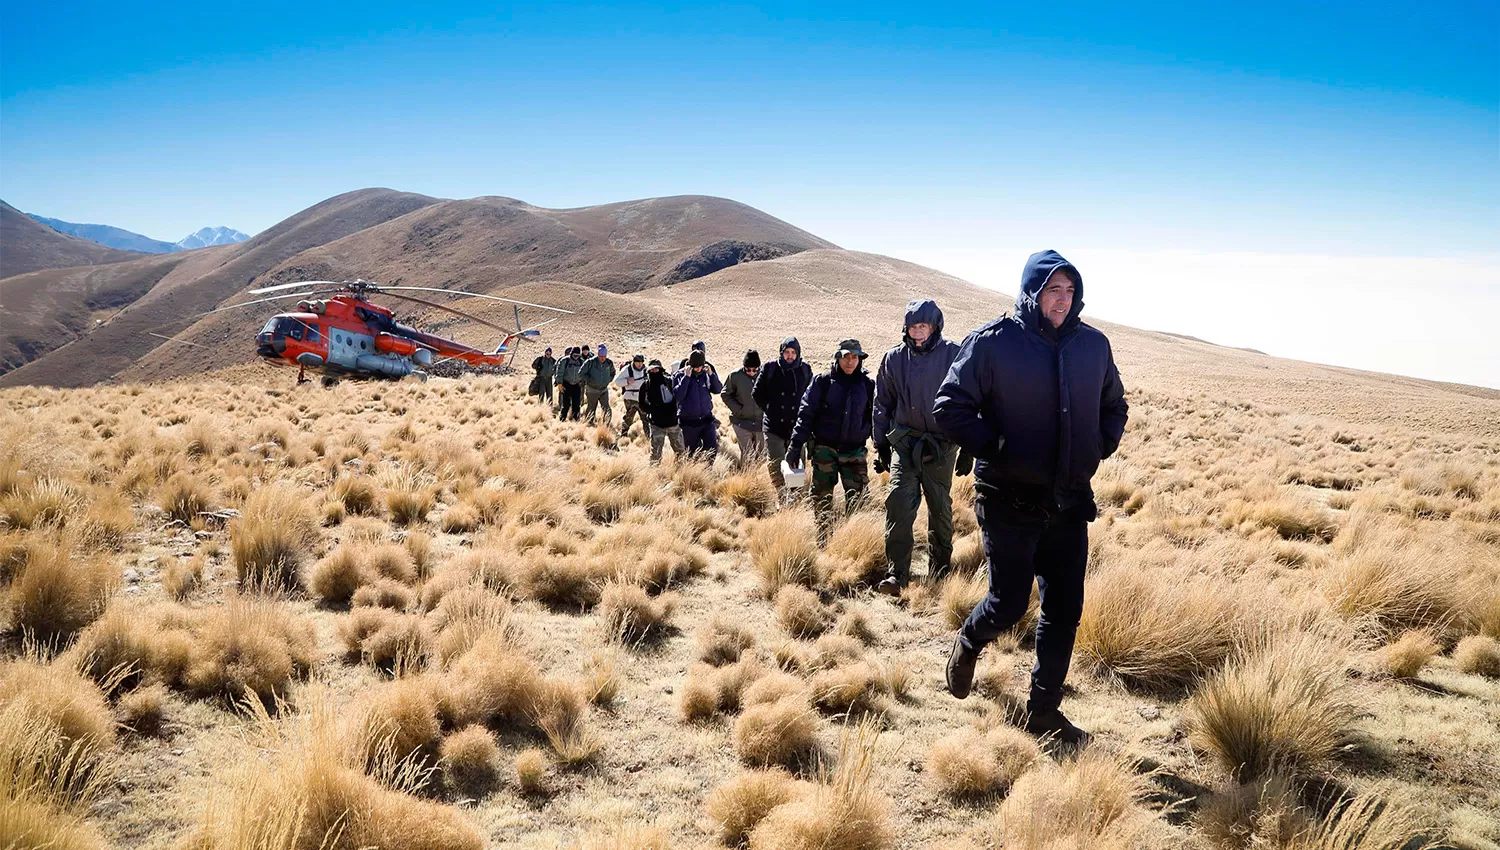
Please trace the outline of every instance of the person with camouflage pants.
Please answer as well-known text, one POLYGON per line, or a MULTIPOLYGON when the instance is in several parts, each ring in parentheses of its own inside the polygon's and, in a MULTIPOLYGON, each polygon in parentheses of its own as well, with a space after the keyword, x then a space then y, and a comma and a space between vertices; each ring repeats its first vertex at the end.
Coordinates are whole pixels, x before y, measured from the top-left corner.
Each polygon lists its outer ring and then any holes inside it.
POLYGON ((801 403, 788 449, 789 466, 802 467, 804 446, 811 445, 812 479, 812 500, 821 542, 825 542, 834 524, 833 491, 842 480, 846 511, 853 511, 868 487, 868 466, 866 448, 872 433, 875 392, 874 382, 862 366, 866 356, 857 339, 846 339, 840 342, 829 372, 814 377, 801 403))

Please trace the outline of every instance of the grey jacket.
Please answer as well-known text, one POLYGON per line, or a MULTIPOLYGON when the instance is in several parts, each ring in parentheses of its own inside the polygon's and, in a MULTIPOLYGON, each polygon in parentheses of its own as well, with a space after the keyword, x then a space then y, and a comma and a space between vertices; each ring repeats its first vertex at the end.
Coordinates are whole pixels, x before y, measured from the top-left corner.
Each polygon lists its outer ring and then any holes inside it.
POLYGON ((754 379, 742 368, 730 374, 724 385, 721 398, 730 411, 730 420, 732 425, 756 431, 762 430, 763 410, 753 397, 754 379))
POLYGON ((873 435, 876 446, 889 445, 893 430, 903 428, 942 438, 943 434, 933 414, 934 403, 938 391, 960 351, 960 346, 942 337, 943 315, 937 304, 929 299, 917 299, 908 303, 903 328, 903 343, 883 354, 877 375, 873 435), (934 326, 933 334, 919 347, 905 333, 905 328, 922 321, 934 326))

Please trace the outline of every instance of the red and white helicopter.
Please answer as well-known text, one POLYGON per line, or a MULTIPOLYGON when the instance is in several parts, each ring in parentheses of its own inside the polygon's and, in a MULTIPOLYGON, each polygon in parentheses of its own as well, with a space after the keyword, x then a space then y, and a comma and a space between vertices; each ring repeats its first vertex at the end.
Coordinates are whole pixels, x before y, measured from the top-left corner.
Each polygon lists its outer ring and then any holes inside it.
POLYGON ((557 318, 523 328, 520 318, 520 306, 571 315, 569 310, 502 297, 432 287, 384 286, 361 279, 352 281, 302 281, 248 290, 248 294, 259 295, 290 289, 305 289, 219 308, 214 313, 292 298, 299 298, 294 311, 271 316, 256 336, 256 353, 269 363, 299 367, 298 383, 305 381, 307 370, 321 373, 324 386, 331 386, 341 378, 397 380, 413 374, 425 380, 425 368, 446 360, 458 360, 472 365, 502 367, 511 363, 521 341, 541 335, 539 329, 557 318), (482 350, 396 322, 392 309, 370 302, 369 295, 406 301, 441 310, 500 331, 506 335, 493 351, 482 350), (443 304, 400 293, 409 291, 432 292, 511 303, 517 327, 513 330, 443 304))

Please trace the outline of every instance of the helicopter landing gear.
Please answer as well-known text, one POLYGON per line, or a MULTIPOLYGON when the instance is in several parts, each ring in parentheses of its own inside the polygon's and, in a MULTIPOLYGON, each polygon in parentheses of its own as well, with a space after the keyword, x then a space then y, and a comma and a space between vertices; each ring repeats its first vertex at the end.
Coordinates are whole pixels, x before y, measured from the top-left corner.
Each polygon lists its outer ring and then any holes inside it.
POLYGON ((427 382, 429 375, 427 372, 419 370, 413 370, 410 374, 420 382, 423 383, 427 382))
POLYGON ((322 385, 324 389, 330 389, 337 386, 339 382, 337 377, 329 375, 324 375, 321 380, 322 385))

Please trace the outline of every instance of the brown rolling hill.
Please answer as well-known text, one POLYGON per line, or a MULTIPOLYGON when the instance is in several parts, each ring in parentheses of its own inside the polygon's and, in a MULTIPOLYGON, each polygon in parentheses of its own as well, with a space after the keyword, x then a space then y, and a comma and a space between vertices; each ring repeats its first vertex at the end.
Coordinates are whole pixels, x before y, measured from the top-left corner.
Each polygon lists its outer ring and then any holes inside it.
POLYGON ((61 233, 31 218, 7 203, 0 201, 0 279, 43 269, 53 269, 121 262, 145 256, 140 253, 113 249, 85 239, 61 233))

